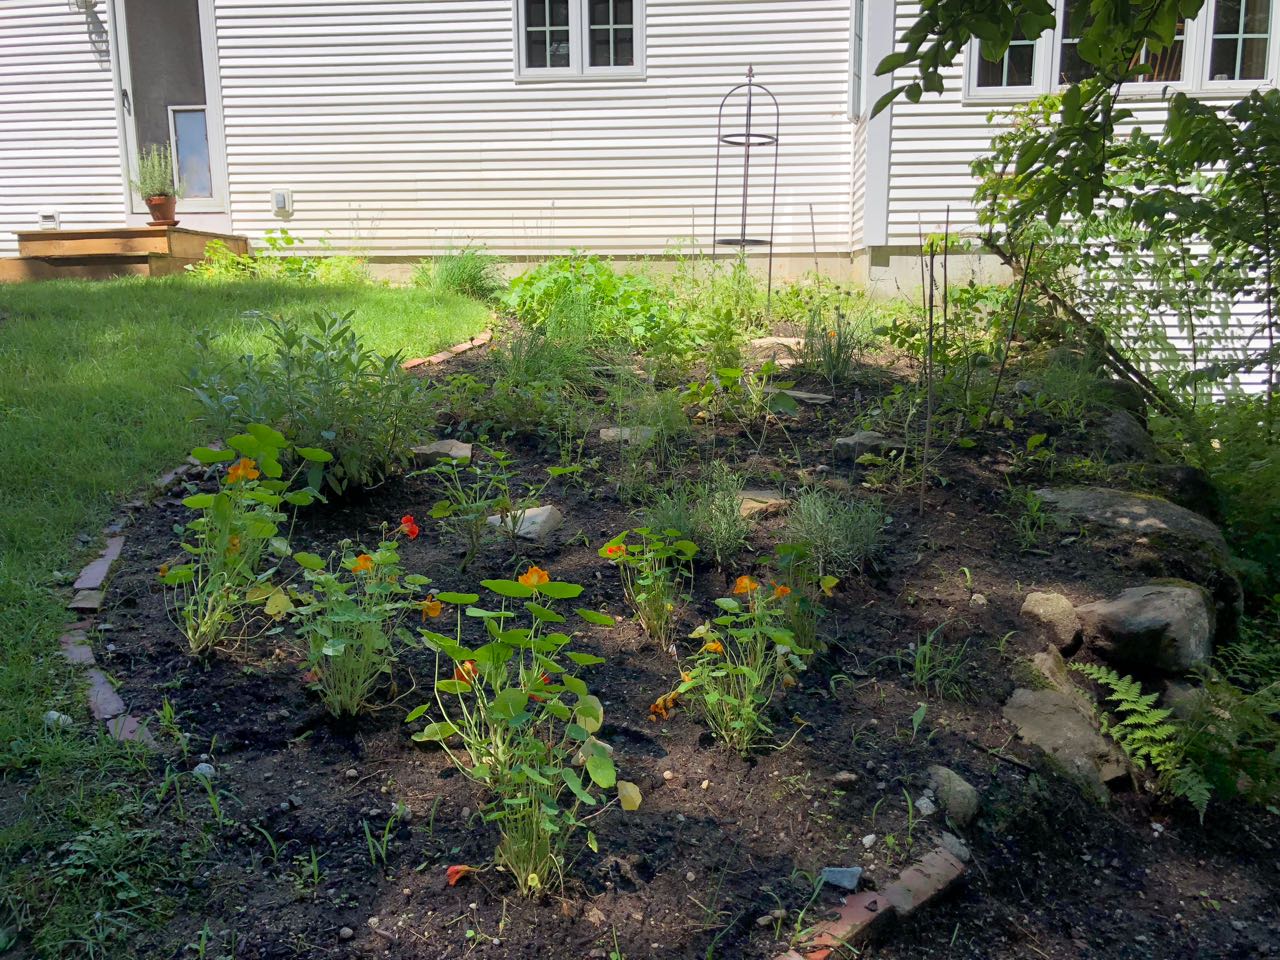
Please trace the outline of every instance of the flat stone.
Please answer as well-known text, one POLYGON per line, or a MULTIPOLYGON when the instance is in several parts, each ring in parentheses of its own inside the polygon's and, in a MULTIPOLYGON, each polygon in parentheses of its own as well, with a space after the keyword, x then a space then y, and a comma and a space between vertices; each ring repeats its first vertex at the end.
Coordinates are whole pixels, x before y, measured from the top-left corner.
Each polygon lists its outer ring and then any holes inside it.
POLYGON ((112 565, 119 556, 124 545, 124 537, 117 536, 109 538, 104 553, 84 567, 73 586, 77 590, 97 590, 101 588, 106 579, 112 565))
MULTIPOLYGON (((542 541, 563 524, 563 515, 554 505, 529 508, 520 517, 515 529, 515 535, 522 539, 532 541, 542 541)), ((487 523, 491 526, 510 530, 513 518, 495 515, 487 518, 487 523)))
POLYGON ((599 430, 599 437, 602 442, 619 443, 642 444, 648 443, 652 439, 654 432, 652 428, 646 427, 610 427, 599 430))
POLYGON ((1058 593, 1046 592, 1032 592, 1026 597, 1020 612, 1023 617, 1038 623, 1044 627, 1050 641, 1060 650, 1070 650, 1074 648, 1081 634, 1079 621, 1073 603, 1066 597, 1058 593))
POLYGON ((760 519, 784 511, 790 502, 778 490, 744 490, 739 496, 741 517, 749 519, 760 519))
POLYGON ((834 397, 830 395, 813 393, 791 389, 784 389, 779 392, 790 397, 800 403, 811 405, 825 405, 833 402, 834 397))
POLYGON ((423 469, 448 460, 470 461, 473 449, 472 444, 450 439, 446 439, 428 444, 411 447, 415 468, 423 469))
POLYGON ((860 883, 864 868, 856 867, 824 867, 821 873, 821 878, 824 883, 849 891, 856 891, 860 883))
POLYGON ((1215 622, 1213 605, 1205 590, 1195 584, 1167 582, 1127 589, 1114 599, 1084 605, 1076 609, 1092 646, 1111 662, 1139 668, 1154 668, 1173 673, 1182 673, 1208 662, 1212 653, 1215 622))
POLYGON ((1127 762, 1119 747, 1101 734, 1093 721, 1082 714, 1077 701, 1069 694, 1056 690, 1034 690, 1018 688, 1003 708, 1003 716, 1018 728, 1018 735, 1025 741, 1043 750, 1064 773, 1083 786, 1098 800, 1104 802, 1109 798, 1108 784, 1127 775, 1127 762))
POLYGON ((89 682, 88 699, 90 710, 96 719, 105 721, 124 713, 126 708, 124 703, 107 677, 101 670, 92 669, 87 672, 87 678, 89 682))
POLYGON ((980 797, 977 789, 959 774, 950 768, 942 765, 933 765, 926 768, 937 799, 950 820, 959 827, 965 827, 975 818, 980 805, 980 797))
POLYGON ((87 641, 87 634, 82 630, 72 630, 60 637, 60 645, 63 655, 69 662, 84 665, 93 665, 95 661, 93 652, 87 641))
POLYGON ((903 871, 899 878, 884 891, 884 897, 902 917, 906 917, 943 894, 964 875, 966 869, 963 863, 947 850, 939 846, 903 871))
POLYGON ((107 730, 116 740, 123 741, 141 742, 151 746, 155 746, 155 740, 147 728, 137 718, 130 715, 120 715, 106 721, 107 730))
POLYGON ((833 445, 833 456, 839 462, 855 462, 862 456, 866 454, 880 455, 906 448, 906 442, 900 439, 889 438, 875 430, 863 430, 846 437, 837 438, 833 445))
POLYGON ((79 590, 68 605, 68 609, 74 611, 95 613, 100 611, 104 598, 103 592, 99 590, 79 590))

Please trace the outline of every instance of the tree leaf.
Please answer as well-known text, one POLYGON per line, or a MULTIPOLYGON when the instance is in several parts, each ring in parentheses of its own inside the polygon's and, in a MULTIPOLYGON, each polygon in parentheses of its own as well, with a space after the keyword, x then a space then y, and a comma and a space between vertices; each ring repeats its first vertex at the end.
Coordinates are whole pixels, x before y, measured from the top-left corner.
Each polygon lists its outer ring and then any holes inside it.
POLYGON ((617 781, 616 787, 617 793, 622 809, 629 812, 637 810, 642 804, 642 793, 636 784, 628 781, 617 781))

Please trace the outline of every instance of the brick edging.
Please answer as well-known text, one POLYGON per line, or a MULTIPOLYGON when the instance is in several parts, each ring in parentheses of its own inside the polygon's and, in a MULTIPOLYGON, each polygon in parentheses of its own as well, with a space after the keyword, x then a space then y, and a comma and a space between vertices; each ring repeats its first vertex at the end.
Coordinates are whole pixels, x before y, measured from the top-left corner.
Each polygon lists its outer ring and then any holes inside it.
POLYGON ((455 345, 426 358, 413 358, 403 361, 400 368, 408 372, 425 373, 424 367, 438 365, 454 357, 489 343, 492 338, 492 330, 486 330, 468 340, 455 345))
POLYGON ((951 852, 939 846, 902 871, 897 880, 883 891, 867 891, 849 896, 830 919, 815 926, 804 943, 778 956, 775 960, 823 960, 857 955, 850 952, 885 932, 897 918, 905 918, 942 895, 964 875, 966 868, 951 852))

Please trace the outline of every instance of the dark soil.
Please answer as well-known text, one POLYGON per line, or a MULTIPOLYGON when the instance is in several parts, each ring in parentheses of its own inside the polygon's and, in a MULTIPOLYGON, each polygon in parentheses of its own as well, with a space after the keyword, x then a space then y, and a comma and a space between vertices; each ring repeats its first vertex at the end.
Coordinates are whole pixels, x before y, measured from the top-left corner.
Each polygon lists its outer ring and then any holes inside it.
MULTIPOLYGON (((977 822, 962 834, 974 857, 958 890, 862 954, 887 958, 1215 958, 1280 956, 1276 820, 1239 806, 1215 807, 1203 827, 1188 808, 1158 807, 1142 788, 1097 807, 1018 739, 999 713, 1025 658, 1045 642, 1017 616, 1028 590, 1057 590, 1078 601, 1098 598, 1170 568, 1168 557, 1078 531, 1052 532, 1041 550, 1020 551, 1006 517, 1008 476, 1030 433, 1050 431, 1063 450, 1087 444, 1046 423, 978 434, 976 448, 947 450, 919 515, 916 490, 881 493, 892 515, 882 550, 864 577, 843 583, 821 628, 832 648, 777 702, 774 723, 779 745, 745 761, 713 742, 690 714, 651 724, 648 705, 676 682, 674 663, 627 620, 613 631, 588 628, 577 647, 608 658, 585 676, 605 704, 607 739, 622 776, 641 785, 646 801, 631 815, 613 808, 593 822, 600 850, 580 849, 562 895, 522 901, 504 873, 482 871, 449 888, 445 866, 488 863, 496 835, 477 813, 486 799, 438 750, 414 744, 404 714, 429 698, 434 659, 424 651, 404 650, 384 709, 349 726, 333 723, 303 680, 300 653, 289 631, 269 632, 203 662, 188 656, 154 572, 177 554, 175 529, 189 517, 171 496, 136 514, 94 647, 136 716, 153 716, 167 700, 190 739, 186 755, 154 718, 150 726, 169 765, 184 771, 212 759, 224 821, 191 884, 188 912, 138 950, 139 957, 177 957, 205 923, 222 950, 249 960, 302 957, 489 958, 772 958, 837 899, 825 890, 808 910, 815 875, 825 865, 862 865, 870 887, 887 885, 910 860, 939 844, 942 814, 909 823, 904 793, 920 797, 932 762, 951 766, 979 788, 985 804, 977 822), (944 622, 949 643, 970 643, 964 699, 941 700, 913 687, 896 656, 944 622), (386 867, 372 865, 364 825, 378 837, 398 804, 413 815, 393 825, 386 867), (859 775, 847 791, 831 784, 839 770, 859 775), (756 920, 781 907, 788 918, 765 926, 756 920), (910 715, 926 702, 925 720, 914 733, 910 715), (307 876, 314 852, 320 877, 307 876)), ((593 442, 586 453, 602 464, 578 485, 555 482, 543 499, 562 508, 567 521, 549 543, 518 558, 497 542, 460 576, 460 549, 424 518, 437 497, 429 477, 392 480, 377 490, 302 514, 293 547, 327 554, 341 538, 375 543, 380 524, 413 512, 424 533, 400 552, 408 570, 431 577, 437 589, 467 591, 483 578, 512 576, 531 561, 586 589, 580 604, 626 617, 616 572, 595 554, 601 542, 635 522, 608 482, 615 449, 593 442)), ((833 406, 808 408, 754 456, 741 441, 732 457, 757 486, 797 485, 800 470, 830 463, 831 440, 857 429, 865 385, 840 391, 833 406)), ((782 520, 758 523, 751 553, 730 571, 700 565, 688 628, 708 616, 737 573, 762 573, 782 520)), ((195 780, 185 778, 182 799, 194 831, 209 823, 208 803, 195 780)), ((505 445, 534 477, 554 461, 527 442, 505 445)), ((821 480, 855 497, 870 495, 853 472, 834 466, 821 480)), ((172 795, 157 822, 181 817, 172 795)))

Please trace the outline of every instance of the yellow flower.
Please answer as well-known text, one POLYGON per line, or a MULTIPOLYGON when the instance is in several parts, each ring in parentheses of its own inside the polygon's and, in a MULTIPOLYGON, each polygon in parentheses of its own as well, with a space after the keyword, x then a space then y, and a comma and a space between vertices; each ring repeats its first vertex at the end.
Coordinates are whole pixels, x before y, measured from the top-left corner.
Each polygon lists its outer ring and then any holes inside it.
POLYGON ((245 480, 257 480, 260 475, 256 462, 252 459, 243 457, 227 470, 227 482, 236 483, 245 480))
POLYGON ((796 686, 797 682, 796 678, 789 674, 783 677, 782 682, 783 689, 788 689, 796 686))
POLYGON ((360 554, 356 559, 352 568, 352 573, 363 573, 372 571, 374 568, 374 562, 372 557, 368 554, 360 554))
POLYGON ((229 537, 226 552, 228 556, 232 556, 236 555, 240 552, 241 544, 241 538, 237 535, 233 535, 229 537))
POLYGON ((688 672, 681 672, 681 681, 687 683, 692 681, 692 675, 688 672))
POLYGON ((724 654, 724 645, 719 641, 715 641, 713 640, 704 645, 699 652, 709 652, 715 654, 724 654))
POLYGON ((171 566, 167 563, 162 563, 158 569, 158 576, 162 578, 167 576, 171 566))
POLYGON ((418 605, 424 622, 428 617, 435 618, 440 616, 442 612, 443 606, 442 602, 432 597, 423 601, 418 605))
POLYGON ((550 581, 549 574, 544 570, 533 564, 526 572, 518 577, 518 582, 522 585, 531 588, 535 588, 550 581))
POLYGON ((760 584, 749 576, 744 575, 737 578, 732 592, 736 595, 748 594, 760 588, 760 584))

